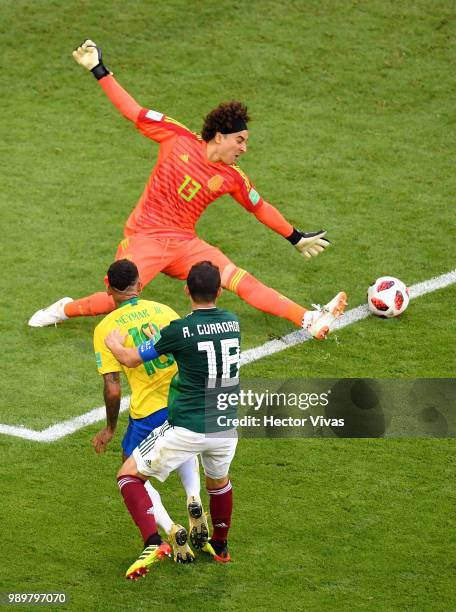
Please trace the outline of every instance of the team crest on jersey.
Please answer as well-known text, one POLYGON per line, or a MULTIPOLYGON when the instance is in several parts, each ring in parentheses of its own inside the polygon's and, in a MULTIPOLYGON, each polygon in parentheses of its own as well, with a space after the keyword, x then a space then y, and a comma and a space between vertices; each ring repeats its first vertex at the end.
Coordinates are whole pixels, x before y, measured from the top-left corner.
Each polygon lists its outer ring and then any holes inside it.
POLYGON ((188 163, 189 159, 189 155, 188 153, 184 153, 179 156, 180 159, 186 163, 188 163))
POLYGON ((210 193, 214 193, 218 191, 222 186, 224 182, 224 178, 220 175, 214 175, 208 180, 207 185, 207 189, 210 193))

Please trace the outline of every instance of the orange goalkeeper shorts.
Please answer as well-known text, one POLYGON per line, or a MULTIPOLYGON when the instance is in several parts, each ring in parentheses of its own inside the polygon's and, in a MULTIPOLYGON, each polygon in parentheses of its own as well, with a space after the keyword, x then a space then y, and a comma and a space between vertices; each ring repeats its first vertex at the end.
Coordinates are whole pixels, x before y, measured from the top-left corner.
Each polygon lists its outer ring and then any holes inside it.
POLYGON ((209 261, 214 265, 218 266, 221 274, 226 266, 232 263, 220 250, 196 237, 182 238, 172 238, 138 235, 133 235, 121 241, 116 253, 115 260, 128 259, 134 262, 138 268, 141 281, 145 287, 157 274, 161 272, 173 277, 185 280, 191 267, 195 264, 205 260, 209 261))

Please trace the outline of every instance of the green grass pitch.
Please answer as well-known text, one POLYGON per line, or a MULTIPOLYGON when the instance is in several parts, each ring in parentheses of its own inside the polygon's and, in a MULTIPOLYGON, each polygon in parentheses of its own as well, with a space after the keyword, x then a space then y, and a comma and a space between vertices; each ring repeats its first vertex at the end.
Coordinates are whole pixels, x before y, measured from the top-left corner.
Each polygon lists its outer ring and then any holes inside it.
MULTIPOLYGON (((249 0, 186 2, 50 0, 2 0, 2 95, 1 130, 3 287, 0 296, 0 322, 3 353, 0 423, 40 429, 84 413, 103 402, 90 343, 95 320, 72 320, 57 328, 29 329, 25 323, 35 310, 65 295, 78 297, 103 288, 103 275, 113 259, 127 217, 137 200, 156 158, 157 148, 123 120, 94 81, 71 57, 71 50, 89 36, 102 46, 106 62, 122 85, 143 105, 160 110, 199 131, 205 113, 223 99, 243 99, 251 112, 249 151, 241 163, 260 193, 298 227, 311 230, 325 227, 334 246, 314 261, 305 262, 283 241, 227 197, 211 206, 198 223, 198 235, 223 249, 239 266, 304 305, 325 301, 341 288, 348 292, 350 308, 363 304, 368 283, 379 275, 394 274, 410 285, 455 269, 456 246, 454 215, 456 177, 454 172, 456 17, 452 0, 249 0)), ((232 471, 236 503, 230 544, 235 563, 222 568, 203 560, 189 568, 163 562, 143 581, 130 585, 121 576, 142 545, 116 491, 114 476, 120 459, 120 433, 104 456, 96 457, 89 443, 97 424, 49 445, 1 436, 2 501, 0 508, 3 553, 0 591, 67 591, 71 610, 199 609, 204 610, 449 610, 455 607, 454 441, 431 439, 399 440, 242 440, 232 471)), ((414 300, 400 320, 386 321, 370 318, 343 329, 324 343, 309 342, 251 364, 242 371, 247 377, 453 377, 455 368, 454 285, 414 300)), ((240 315, 245 350, 292 331, 288 323, 258 312, 226 292, 219 303, 240 315)), ((181 282, 162 276, 148 286, 143 296, 168 303, 183 315, 188 309, 181 282)), ((174 476, 160 489, 172 514, 183 521, 183 496, 174 476)))

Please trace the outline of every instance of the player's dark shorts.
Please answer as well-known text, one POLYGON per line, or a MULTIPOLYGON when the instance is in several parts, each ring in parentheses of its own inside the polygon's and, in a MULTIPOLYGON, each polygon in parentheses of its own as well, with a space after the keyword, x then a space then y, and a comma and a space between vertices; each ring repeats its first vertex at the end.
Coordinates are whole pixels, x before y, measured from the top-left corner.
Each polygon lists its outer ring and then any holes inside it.
POLYGON ((126 455, 130 456, 135 448, 156 428, 162 425, 167 420, 168 414, 167 408, 163 408, 146 417, 139 419, 133 419, 129 415, 129 424, 122 442, 122 447, 126 455))

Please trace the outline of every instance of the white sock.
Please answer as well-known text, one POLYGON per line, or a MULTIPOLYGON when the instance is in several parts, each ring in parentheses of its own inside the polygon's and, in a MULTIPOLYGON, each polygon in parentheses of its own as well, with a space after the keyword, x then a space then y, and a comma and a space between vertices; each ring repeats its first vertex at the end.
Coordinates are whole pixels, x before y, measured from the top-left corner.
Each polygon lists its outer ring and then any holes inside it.
POLYGON ((198 457, 194 456, 189 459, 176 470, 179 476, 187 495, 187 499, 194 496, 200 502, 200 478, 198 457))
POLYGON ((161 501, 160 493, 154 488, 149 480, 147 480, 144 485, 147 492, 152 502, 156 523, 168 534, 171 530, 173 522, 161 501))

